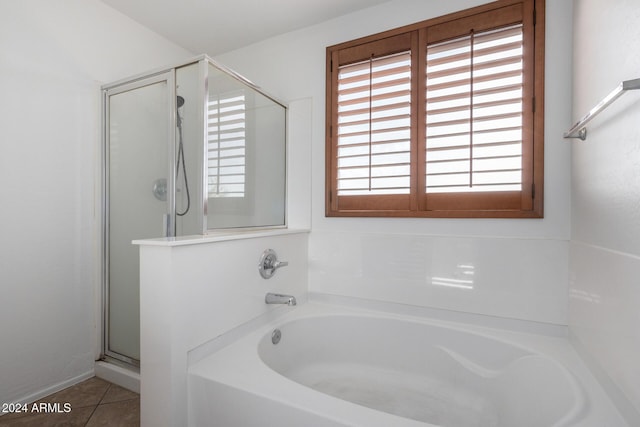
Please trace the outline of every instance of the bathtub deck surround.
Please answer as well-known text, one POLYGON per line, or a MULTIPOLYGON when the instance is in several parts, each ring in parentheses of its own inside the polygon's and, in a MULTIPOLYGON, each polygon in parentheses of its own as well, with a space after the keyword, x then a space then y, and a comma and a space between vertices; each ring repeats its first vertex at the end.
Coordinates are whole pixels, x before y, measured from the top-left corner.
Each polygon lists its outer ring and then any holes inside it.
POLYGON ((626 424, 571 346, 566 338, 481 327, 474 325, 371 310, 356 306, 328 304, 315 301, 312 294, 309 302, 260 327, 195 363, 189 369, 189 426, 226 425, 261 426, 266 417, 276 419, 281 426, 438 426, 445 425, 523 427, 553 426, 622 427, 626 424))

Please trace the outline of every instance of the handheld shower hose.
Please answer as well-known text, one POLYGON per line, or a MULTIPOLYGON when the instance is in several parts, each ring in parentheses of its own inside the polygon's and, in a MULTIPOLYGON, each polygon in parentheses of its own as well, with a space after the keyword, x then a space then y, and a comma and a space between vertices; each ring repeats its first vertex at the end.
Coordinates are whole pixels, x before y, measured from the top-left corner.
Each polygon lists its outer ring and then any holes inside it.
POLYGON ((187 200, 187 206, 183 212, 176 211, 176 215, 181 216, 186 215, 190 208, 190 195, 188 182, 185 163, 183 139, 182 118, 179 109, 185 104, 185 99, 181 96, 177 96, 176 103, 177 101, 177 111, 176 109, 177 118, 176 122, 177 124, 179 136, 177 160, 176 161, 176 180, 180 173, 180 165, 182 165, 182 169, 187 200))

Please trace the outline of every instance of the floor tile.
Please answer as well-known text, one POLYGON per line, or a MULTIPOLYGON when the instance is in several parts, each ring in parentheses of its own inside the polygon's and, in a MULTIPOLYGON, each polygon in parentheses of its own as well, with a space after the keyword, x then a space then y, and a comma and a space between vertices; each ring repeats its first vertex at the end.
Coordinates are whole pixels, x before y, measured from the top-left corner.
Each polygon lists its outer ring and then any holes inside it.
POLYGON ((139 398, 118 402, 99 405, 94 412, 86 426, 91 427, 107 426, 112 427, 136 427, 140 426, 140 403, 139 398))
POLYGON ((86 425, 93 413, 96 406, 88 406, 80 408, 73 409, 68 413, 44 413, 30 414, 22 417, 4 420, 5 417, 0 417, 0 427, 81 427, 86 425))
POLYGON ((0 427, 82 427, 86 426, 95 427, 103 426, 116 427, 140 427, 140 399, 138 394, 95 377, 53 394, 28 405, 29 412, 6 414, 0 418, 0 427), (70 412, 63 413, 66 410, 70 412))
POLYGON ((110 403, 127 400, 135 399, 139 397, 139 394, 119 386, 112 383, 103 398, 100 402, 100 404, 110 403))
POLYGON ((111 383, 96 377, 94 377, 87 380, 39 400, 35 403, 45 402, 46 403, 70 403, 72 410, 88 406, 94 406, 100 403, 111 383))

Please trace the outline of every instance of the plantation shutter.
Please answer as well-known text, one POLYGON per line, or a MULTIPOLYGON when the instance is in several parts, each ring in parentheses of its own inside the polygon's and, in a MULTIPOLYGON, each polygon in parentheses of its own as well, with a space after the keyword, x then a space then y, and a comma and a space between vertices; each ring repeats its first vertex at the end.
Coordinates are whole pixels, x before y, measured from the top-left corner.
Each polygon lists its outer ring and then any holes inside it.
POLYGON ((208 101, 208 197, 221 197, 242 198, 245 194, 246 138, 246 108, 245 95, 241 93, 230 93, 208 101))
POLYGON ((374 206, 378 208, 409 209, 409 196, 412 186, 412 82, 411 36, 404 35, 343 52, 336 56, 335 102, 335 150, 332 155, 334 164, 336 204, 342 209, 364 209, 374 206))
POLYGON ((389 194, 408 194, 410 190, 410 164, 411 134, 410 130, 411 88, 411 56, 409 51, 370 60, 359 63, 340 67, 338 79, 338 137, 337 141, 338 195, 389 194))
POLYGON ((500 0, 481 6, 327 48, 326 216, 473 217, 539 218, 543 213, 544 150, 544 0, 500 0))
POLYGON ((438 25, 428 29, 429 36, 426 43, 425 74, 424 172, 422 176, 423 208, 427 210, 525 210, 531 208, 532 128, 532 85, 527 89, 526 81, 532 81, 532 67, 526 68, 524 63, 532 61, 532 57, 526 58, 525 35, 522 10, 518 4, 485 13, 483 19, 467 18, 438 25))
POLYGON ((426 192, 511 191, 520 191, 522 186, 523 78, 523 63, 522 24, 512 27, 470 35, 441 43, 434 44, 427 47, 426 126, 426 192))

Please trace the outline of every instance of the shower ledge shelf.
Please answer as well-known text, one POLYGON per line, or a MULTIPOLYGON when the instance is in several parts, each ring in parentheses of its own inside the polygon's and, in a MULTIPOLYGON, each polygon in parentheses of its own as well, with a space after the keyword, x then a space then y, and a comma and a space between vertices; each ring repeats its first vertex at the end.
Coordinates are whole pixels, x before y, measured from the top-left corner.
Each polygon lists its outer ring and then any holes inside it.
POLYGON ((183 246, 212 243, 226 241, 258 238, 283 235, 309 233, 310 229, 299 229, 275 228, 273 229, 222 231, 214 232, 204 235, 195 235, 166 238, 158 238, 138 240, 134 240, 131 244, 142 246, 161 246, 166 247, 183 246))

